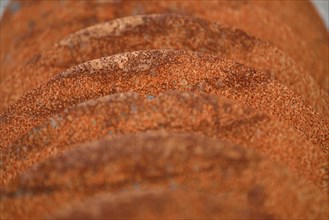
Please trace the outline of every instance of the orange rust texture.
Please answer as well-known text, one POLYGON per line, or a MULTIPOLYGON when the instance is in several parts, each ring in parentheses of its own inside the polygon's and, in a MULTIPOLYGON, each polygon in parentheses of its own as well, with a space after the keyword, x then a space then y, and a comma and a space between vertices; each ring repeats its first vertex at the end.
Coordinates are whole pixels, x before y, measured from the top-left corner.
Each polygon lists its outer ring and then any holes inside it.
MULTIPOLYGON (((321 191, 290 173, 283 167, 259 156, 253 152, 239 146, 229 144, 215 140, 201 138, 194 135, 176 135, 163 132, 147 134, 130 135, 112 140, 102 141, 70 151, 56 158, 42 163, 13 182, 2 192, 4 216, 39 218, 52 212, 67 203, 73 203, 82 200, 92 194, 98 194, 106 192, 113 192, 131 190, 137 187, 142 191, 146 189, 153 190, 159 190, 169 188, 175 192, 175 188, 188 191, 203 192, 220 197, 226 195, 233 204, 240 205, 248 210, 254 208, 268 216, 274 219, 285 217, 290 219, 309 218, 321 219, 327 216, 328 210, 326 197, 321 191)), ((221 214, 212 212, 212 218, 218 218, 221 214)), ((188 205, 194 207, 193 203, 188 205)))
POLYGON ((88 26, 115 18, 132 15, 158 13, 175 13, 200 17, 223 24, 240 28, 255 36, 270 42, 284 51, 315 78, 324 90, 328 92, 328 33, 321 20, 314 10, 313 6, 308 3, 300 3, 296 1, 282 5, 281 1, 267 1, 263 3, 248 1, 208 1, 204 3, 197 1, 190 2, 186 1, 123 1, 118 1, 17 1, 20 6, 19 10, 7 10, 2 21, 1 44, 1 64, 6 63, 5 68, 2 64, 2 79, 12 72, 17 65, 27 57, 31 57, 32 53, 39 52, 56 42, 69 33, 88 26), (300 14, 296 20, 296 15, 300 14))
POLYGON ((135 93, 120 94, 102 97, 82 103, 59 114, 53 116, 34 128, 28 133, 14 143, 3 153, 4 157, 0 158, 3 162, 3 179, 5 183, 35 164, 45 160, 60 151, 70 148, 74 144, 92 141, 107 135, 129 134, 149 130, 165 130, 173 132, 191 132, 221 139, 234 143, 243 144, 247 147, 253 148, 265 154, 274 160, 288 166, 294 171, 312 181, 322 188, 327 188, 328 172, 324 172, 328 165, 327 156, 295 131, 282 123, 272 119, 265 114, 251 108, 223 98, 217 98, 202 94, 170 92, 153 99, 146 99, 135 93), (269 144, 276 148, 268 148, 269 144), (173 109, 167 106, 176 106, 173 109))
POLYGON ((49 116, 88 99, 120 92, 125 92, 133 90, 139 93, 156 95, 169 90, 205 92, 215 95, 233 99, 252 106, 286 123, 301 133, 314 144, 328 151, 329 135, 328 120, 308 105, 298 96, 275 80, 267 72, 260 72, 232 61, 222 60, 215 56, 184 51, 166 50, 151 50, 126 53, 116 55, 87 62, 66 71, 57 75, 47 82, 33 89, 11 106, 0 118, 2 122, 1 126, 2 132, 0 136, 3 140, 2 147, 8 144, 49 116))
POLYGON ((140 50, 168 48, 192 50, 198 52, 215 54, 222 58, 234 60, 262 71, 270 72, 274 78, 291 89, 302 97, 319 112, 328 115, 329 98, 326 93, 321 90, 309 74, 300 68, 280 50, 237 29, 225 27, 199 19, 184 16, 170 15, 150 15, 148 16, 140 16, 126 17, 95 25, 71 34, 66 37, 53 46, 48 48, 40 54, 36 54, 27 61, 25 65, 21 65, 13 74, 1 83, 0 90, 4 97, 3 101, 0 106, 0 110, 3 110, 32 88, 48 79, 56 74, 61 72, 80 63, 97 58, 119 53, 140 50))
POLYGON ((174 218, 217 219, 325 219, 328 215, 329 98, 328 93, 328 32, 309 1, 136 1, 114 0, 76 1, 15 1, 10 3, 1 21, 0 138, 0 219, 100 219, 109 218, 170 219, 174 218))

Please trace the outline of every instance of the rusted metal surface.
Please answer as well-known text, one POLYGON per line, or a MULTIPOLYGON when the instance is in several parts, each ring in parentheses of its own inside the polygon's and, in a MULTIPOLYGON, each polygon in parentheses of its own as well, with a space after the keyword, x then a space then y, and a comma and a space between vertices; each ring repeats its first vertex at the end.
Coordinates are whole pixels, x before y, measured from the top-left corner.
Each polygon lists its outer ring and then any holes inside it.
POLYGON ((240 28, 259 38, 272 43, 293 58, 296 63, 308 71, 313 76, 326 92, 328 91, 328 67, 327 63, 328 51, 328 34, 319 17, 312 14, 313 7, 307 3, 296 7, 294 3, 285 5, 285 10, 276 2, 272 1, 261 4, 256 1, 210 1, 206 3, 182 1, 59 1, 38 1, 31 4, 27 0, 22 6, 19 0, 20 8, 14 12, 7 12, 2 23, 2 40, 1 63, 2 71, 2 79, 12 72, 18 64, 24 62, 27 58, 39 53, 50 45, 58 41, 69 33, 94 24, 116 18, 132 15, 159 13, 173 13, 199 17, 218 22, 222 24, 240 28), (294 17, 298 10, 307 11, 308 16, 300 21, 294 17), (302 21, 306 22, 307 26, 313 26, 311 31, 303 30, 302 21), (15 43, 10 45, 13 38, 15 43), (12 23, 16 24, 13 29, 12 23))
POLYGON ((155 97, 148 96, 145 98, 135 93, 124 93, 92 99, 66 110, 59 114, 55 115, 36 126, 21 138, 9 146, 7 150, 3 151, 4 156, 0 157, 3 165, 3 178, 4 184, 32 166, 74 146, 74 144, 92 141, 108 135, 115 136, 122 134, 136 133, 151 130, 164 130, 172 132, 193 132, 207 136, 213 137, 235 143, 242 144, 246 147, 252 148, 263 153, 273 160, 285 165, 298 174, 310 180, 320 187, 326 189, 327 174, 321 171, 328 167, 327 155, 309 142, 293 129, 261 112, 222 97, 217 98, 203 94, 171 92, 155 97), (276 146, 271 149, 267 146, 276 146))
MULTIPOLYGON (((241 204, 236 204, 236 199, 234 198, 234 193, 230 193, 217 196, 212 195, 207 192, 199 192, 176 189, 176 185, 172 184, 170 188, 166 189, 148 190, 131 190, 124 192, 114 193, 110 193, 103 195, 93 196, 82 203, 75 203, 64 209, 60 210, 53 214, 47 215, 48 219, 54 219, 58 220, 65 219, 107 219, 109 215, 114 218, 137 219, 216 219, 272 219, 273 215, 266 213, 256 207, 247 207, 241 204), (194 204, 193 206, 188 204, 194 204)), ((261 190, 255 189, 255 194, 261 190)))
POLYGON ((139 16, 127 17, 96 25, 71 34, 66 37, 53 46, 47 49, 42 53, 34 56, 30 59, 1 83, 0 90, 5 100, 1 103, 0 110, 5 109, 25 93, 55 75, 71 67, 90 60, 119 53, 139 50, 158 49, 184 49, 199 52, 215 54, 222 58, 234 60, 262 71, 269 72, 280 82, 298 94, 317 111, 329 116, 329 98, 326 93, 322 91, 312 77, 297 65, 280 50, 266 43, 248 35, 243 31, 222 26, 199 19, 174 15, 150 15, 148 16, 139 16))
POLYGON ((0 204, 1 219, 21 219, 34 218, 68 219, 72 218, 97 219, 110 215, 114 218, 165 218, 262 219, 320 219, 328 216, 329 97, 327 92, 328 72, 328 33, 309 2, 245 1, 72 1, 27 1, 12 1, 1 22, 0 139, 0 204), (307 32, 303 25, 310 26, 307 32))
MULTIPOLYGON (((148 190, 166 189, 173 183, 176 188, 196 192, 201 191, 218 197, 227 196, 232 206, 236 203, 247 209, 254 207, 266 216, 276 219, 282 216, 292 219, 309 218, 320 219, 326 217, 328 213, 326 196, 318 189, 292 174, 284 168, 242 147, 221 142, 217 140, 202 138, 192 135, 176 135, 172 133, 168 134, 164 133, 130 135, 112 140, 106 140, 86 145, 40 164, 32 170, 21 176, 1 193, 3 200, 2 205, 4 217, 8 216, 35 218, 39 218, 58 210, 70 203, 85 199, 92 195, 107 192, 115 193, 133 189, 137 185, 141 191, 148 190), (27 204, 26 199, 30 200, 27 204)), ((220 213, 213 213, 214 218, 222 216, 220 213)), ((191 207, 199 203, 191 203, 187 205, 191 207)), ((142 216, 148 213, 141 210, 142 216)), ((206 212, 210 211, 210 207, 206 207, 206 212)))
POLYGON ((312 143, 327 150, 329 139, 328 120, 317 113, 297 95, 271 77, 269 73, 256 71, 249 67, 227 60, 223 60, 213 55, 173 50, 149 50, 124 53, 90 61, 58 74, 48 81, 32 90, 12 105, 0 118, 2 122, 0 136, 3 140, 2 147, 20 136, 46 118, 67 108, 85 100, 114 93, 131 91, 132 90, 144 95, 157 95, 169 90, 204 92, 233 99, 252 106, 289 125, 305 135, 312 143))

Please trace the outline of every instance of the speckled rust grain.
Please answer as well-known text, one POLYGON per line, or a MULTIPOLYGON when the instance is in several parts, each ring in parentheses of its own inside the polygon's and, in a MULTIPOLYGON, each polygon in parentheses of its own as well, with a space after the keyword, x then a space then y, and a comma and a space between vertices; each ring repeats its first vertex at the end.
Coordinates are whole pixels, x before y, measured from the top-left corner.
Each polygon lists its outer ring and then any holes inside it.
POLYGON ((73 144, 88 142, 109 135, 127 134, 152 130, 165 130, 169 132, 182 131, 196 133, 217 138, 249 147, 263 153, 273 160, 285 165, 302 177, 310 180, 325 190, 328 188, 328 154, 321 151, 292 129, 262 113, 254 110, 249 107, 221 98, 212 97, 204 94, 171 92, 154 98, 150 96, 146 98, 139 96, 135 93, 120 94, 103 97, 85 102, 66 110, 62 113, 53 116, 37 126, 2 152, 0 159, 2 163, 2 185, 32 166, 67 149, 71 148, 73 144))
MULTIPOLYGON (((233 197, 238 197, 232 193, 228 193, 222 196, 216 196, 210 195, 204 192, 194 192, 178 189, 164 189, 162 190, 134 190, 116 193, 110 193, 103 195, 94 196, 81 203, 73 204, 47 217, 46 219, 66 220, 77 219, 88 219, 93 220, 108 219, 110 215, 112 219, 217 219, 244 219, 248 220, 253 219, 263 219, 272 220, 274 217, 264 212, 253 205, 246 207, 242 204, 237 204, 233 197)), ((257 189, 254 193, 250 193, 250 197, 255 196, 255 201, 260 202, 257 189)))
MULTIPOLYGON (((315 65, 309 67, 320 73, 315 75, 314 75, 325 91, 329 91, 329 67, 328 63, 329 57, 329 37, 327 28, 316 10, 312 4, 309 0, 302 1, 255 1, 254 3, 263 7, 268 10, 273 14, 279 17, 283 21, 289 25, 295 34, 300 36, 301 39, 304 39, 307 47, 311 48, 313 49, 309 51, 317 62, 314 62, 315 65)), ((301 57, 306 54, 300 54, 301 57)))
MULTIPOLYGON (((316 78, 321 85, 326 86, 323 82, 323 77, 327 77, 327 73, 324 69, 327 64, 327 60, 321 62, 313 51, 318 45, 313 42, 304 42, 305 39, 294 33, 292 28, 287 24, 286 20, 280 20, 281 16, 276 16, 277 12, 269 11, 250 2, 246 1, 239 2, 231 1, 210 1, 206 3, 199 1, 189 2, 185 1, 110 1, 100 4, 99 1, 40 1, 25 7, 12 13, 8 10, 2 23, 1 42, 2 42, 1 63, 7 65, 1 65, 2 79, 12 72, 18 64, 26 62, 28 58, 38 54, 45 48, 61 39, 69 33, 90 25, 111 19, 130 15, 156 13, 171 13, 186 14, 200 17, 219 22, 223 24, 240 28, 259 38, 273 43, 294 59, 298 64, 304 68, 316 78), (15 28, 12 28, 12 23, 15 23, 15 28), (15 44, 10 44, 13 38, 15 44)), ((327 91, 328 87, 323 87, 327 91)))
POLYGON ((151 15, 147 16, 137 16, 122 18, 87 28, 72 34, 63 39, 57 44, 49 48, 41 54, 35 55, 27 63, 22 65, 12 75, 0 83, 0 91, 4 99, 0 106, 0 111, 5 109, 24 94, 42 82, 46 81, 57 73, 86 61, 93 59, 123 52, 141 50, 166 48, 183 49, 215 54, 223 58, 231 59, 259 70, 270 72, 277 80, 298 94, 319 112, 328 116, 329 100, 327 94, 321 90, 311 76, 298 67, 293 61, 278 49, 247 34, 240 30, 225 27, 199 19, 174 15, 151 15))
POLYGON ((329 141, 328 94, 320 88, 328 89, 328 33, 309 2, 246 1, 194 1, 26 1, 11 2, 1 22, 1 67, 0 92, 1 96, 0 115, 0 219, 34 219, 45 218, 58 219, 114 217, 152 218, 243 219, 323 219, 328 217, 328 153, 329 141), (135 15, 152 13, 166 13, 161 15, 135 15), (303 25, 311 25, 307 31, 303 25))
POLYGON ((325 218, 328 214, 327 199, 322 192, 308 183, 288 172, 285 168, 259 156, 248 149, 214 140, 202 138, 194 135, 180 134, 153 133, 121 137, 114 140, 106 140, 83 146, 43 163, 18 178, 1 191, 1 211, 4 218, 39 218, 58 210, 73 202, 82 201, 90 196, 103 192, 118 192, 135 188, 136 186, 142 190, 160 190, 174 184, 175 188, 198 192, 204 192, 216 196, 233 196, 233 200, 245 207, 251 207, 256 206, 259 211, 275 218, 302 219, 300 218, 315 219, 325 218))
POLYGON ((271 77, 269 73, 256 71, 253 69, 231 61, 219 59, 215 56, 186 51, 164 50, 149 50, 120 54, 87 62, 55 76, 47 82, 37 87, 13 104, 5 113, 0 116, 0 138, 2 139, 1 148, 6 148, 8 144, 19 137, 46 118, 51 115, 83 101, 97 97, 120 92, 135 91, 141 94, 157 95, 169 90, 204 92, 229 98, 248 104, 287 124, 300 132, 310 141, 328 151, 329 132, 327 119, 314 111, 312 107, 308 105, 297 95, 271 77))

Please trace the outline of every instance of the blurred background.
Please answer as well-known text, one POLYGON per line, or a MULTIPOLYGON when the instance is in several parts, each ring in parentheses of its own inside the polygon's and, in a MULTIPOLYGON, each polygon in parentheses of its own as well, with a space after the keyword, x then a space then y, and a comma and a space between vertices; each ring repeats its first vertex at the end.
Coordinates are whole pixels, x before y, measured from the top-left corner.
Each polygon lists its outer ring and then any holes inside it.
POLYGON ((329 28, 329 0, 314 0, 312 1, 315 6, 319 12, 325 23, 327 27, 328 30, 329 28))
MULTIPOLYGON (((329 0, 312 0, 313 3, 317 9, 324 21, 327 27, 328 30, 329 28, 329 0)), ((1 11, 0 12, 2 18, 2 15, 3 11, 10 0, 0 0, 1 11)), ((292 0, 290 1, 295 1, 293 0, 292 0)), ((57 0, 53 0, 55 1, 57 0)))

